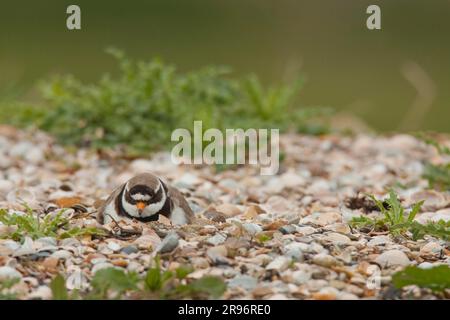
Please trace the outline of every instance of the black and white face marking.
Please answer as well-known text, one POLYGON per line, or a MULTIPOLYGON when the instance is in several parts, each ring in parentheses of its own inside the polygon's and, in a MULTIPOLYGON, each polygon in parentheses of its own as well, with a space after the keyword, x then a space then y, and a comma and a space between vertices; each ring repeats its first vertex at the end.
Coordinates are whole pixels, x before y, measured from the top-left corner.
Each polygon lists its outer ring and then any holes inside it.
POLYGON ((148 217, 158 213, 163 207, 166 201, 166 195, 160 180, 159 184, 156 190, 152 190, 147 186, 143 185, 139 185, 135 186, 130 190, 128 184, 125 187, 125 192, 123 192, 122 201, 122 205, 125 210, 129 215, 137 218, 141 217, 142 218, 148 217))

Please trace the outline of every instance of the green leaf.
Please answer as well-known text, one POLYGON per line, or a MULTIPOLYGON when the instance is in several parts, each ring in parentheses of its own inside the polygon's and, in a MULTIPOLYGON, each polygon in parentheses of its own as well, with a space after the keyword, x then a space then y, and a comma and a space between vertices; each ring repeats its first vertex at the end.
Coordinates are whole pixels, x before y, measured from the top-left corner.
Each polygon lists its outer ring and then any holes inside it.
POLYGON ((105 293, 109 289, 122 293, 128 290, 136 290, 139 279, 136 273, 126 273, 122 270, 114 268, 105 268, 97 271, 93 279, 92 280, 91 284, 98 292, 105 293))
POLYGON ((218 298, 222 296, 225 291, 227 287, 223 280, 221 278, 213 276, 206 276, 194 281, 188 285, 190 291, 194 293, 202 293, 212 297, 213 298, 218 298))
POLYGON ((54 300, 68 300, 68 292, 66 287, 65 280, 59 273, 55 278, 51 281, 50 286, 52 292, 52 296, 54 300))
POLYGON ((414 219, 417 214, 420 210, 423 204, 424 204, 424 200, 423 200, 419 202, 414 204, 412 209, 408 217, 407 221, 409 222, 413 222, 414 219))
POLYGON ((179 279, 183 279, 187 277, 187 275, 188 275, 194 271, 194 269, 190 266, 181 266, 175 270, 176 273, 176 277, 179 279))
POLYGON ((428 288, 432 290, 437 292, 442 291, 446 289, 450 289, 450 267, 447 265, 442 265, 428 269, 422 269, 418 267, 414 266, 407 267, 407 268, 394 274, 392 278, 392 281, 395 287, 400 288, 411 285, 416 285, 422 288, 428 288))
POLYGON ((145 284, 147 289, 151 291, 156 291, 161 289, 163 285, 163 282, 161 273, 160 262, 159 256, 157 256, 154 261, 155 263, 155 267, 149 268, 146 274, 145 279, 145 284))

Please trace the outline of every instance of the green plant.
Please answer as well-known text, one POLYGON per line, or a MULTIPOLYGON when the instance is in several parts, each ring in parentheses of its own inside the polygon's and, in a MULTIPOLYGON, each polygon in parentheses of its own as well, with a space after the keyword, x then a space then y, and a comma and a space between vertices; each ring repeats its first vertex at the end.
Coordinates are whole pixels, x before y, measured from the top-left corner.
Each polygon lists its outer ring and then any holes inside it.
POLYGON ((32 209, 26 206, 26 212, 22 214, 14 213, 9 214, 6 210, 0 208, 0 222, 5 225, 11 227, 11 233, 4 236, 20 242, 22 240, 27 236, 33 239, 50 236, 60 238, 77 237, 89 234, 99 236, 105 235, 105 232, 97 228, 81 228, 77 227, 73 228, 69 228, 69 221, 63 217, 64 210, 59 211, 55 216, 48 214, 42 219, 38 213, 34 213, 32 209))
MULTIPOLYGON (((181 266, 174 271, 166 270, 162 270, 159 257, 155 257, 154 266, 149 268, 145 275, 141 276, 134 272, 126 272, 120 269, 114 268, 108 268, 100 270, 95 274, 91 282, 92 290, 80 297, 86 299, 118 299, 122 298, 126 295, 132 298, 139 299, 197 299, 220 298, 226 289, 226 286, 222 279, 212 276, 206 276, 189 282, 186 278, 193 270, 191 267, 181 266)), ((54 299, 69 299, 78 298, 78 295, 70 295, 65 286, 64 279, 59 275, 51 282, 51 287, 54 299)))
POLYGON ((394 235, 405 235, 408 231, 414 241, 422 238, 426 235, 428 235, 445 240, 450 240, 450 222, 446 222, 442 220, 437 222, 430 222, 425 225, 413 220, 423 204, 423 201, 413 204, 412 208, 408 215, 405 214, 405 210, 398 199, 396 194, 392 189, 389 194, 389 198, 383 201, 378 200, 372 195, 368 195, 372 200, 384 216, 377 218, 370 218, 365 216, 355 217, 349 222, 350 226, 361 230, 362 231, 388 231, 394 235))
POLYGON ((450 241, 450 221, 445 222, 444 219, 436 222, 430 222, 426 224, 421 224, 415 221, 408 226, 414 240, 422 239, 426 235, 430 235, 434 237, 442 239, 446 241, 450 241))
POLYGON ((221 129, 230 128, 278 128, 284 131, 291 129, 321 133, 326 131, 327 124, 320 119, 329 111, 322 108, 294 108, 295 99, 304 82, 302 76, 292 83, 265 87, 255 75, 239 79, 231 77, 229 68, 221 67, 208 67, 198 70, 184 73, 177 71, 175 67, 158 59, 154 59, 148 62, 131 60, 118 50, 108 50, 119 62, 120 73, 117 78, 106 74, 97 83, 87 84, 69 75, 56 78, 42 84, 42 92, 45 99, 45 105, 35 106, 20 104, 11 105, 4 111, 0 110, 0 121, 23 126, 32 125, 54 134, 65 145, 90 146, 97 148, 113 148, 122 145, 130 154, 140 154, 155 150, 168 148, 171 144, 170 138, 173 130, 177 128, 186 128, 191 131, 194 119, 203 121, 204 130, 212 127, 221 129))
POLYGON ((447 289, 450 289, 450 267, 447 265, 441 265, 428 269, 422 269, 416 266, 410 266, 401 271, 395 273, 392 277, 392 281, 395 287, 400 288, 411 285, 415 285, 423 288, 427 288, 433 291, 437 292, 441 292, 447 289))
POLYGON ((426 163, 424 170, 423 177, 428 180, 430 187, 445 190, 450 190, 450 164, 440 165, 435 165, 430 163, 426 163))
MULTIPOLYGON (((430 188, 436 188, 446 190, 450 190, 450 163, 437 165, 426 161, 424 170, 423 177, 428 180, 430 188)), ((435 147, 439 154, 444 155, 450 155, 450 148, 441 144, 436 140, 429 135, 431 134, 419 133, 415 135, 427 144, 435 147)))
POLYGON ((17 295, 9 290, 11 289, 11 288, 21 280, 19 278, 15 278, 13 279, 8 279, 1 281, 0 282, 0 300, 15 300, 17 299, 17 295))
POLYGON ((369 196, 375 203, 381 212, 384 216, 384 219, 391 228, 397 226, 407 223, 411 223, 414 219, 417 214, 420 210, 422 205, 423 205, 424 201, 413 204, 412 208, 410 212, 406 218, 405 214, 405 210, 398 199, 396 193, 392 190, 390 190, 388 199, 386 199, 387 207, 389 208, 386 208, 383 201, 378 200, 372 195, 369 196))

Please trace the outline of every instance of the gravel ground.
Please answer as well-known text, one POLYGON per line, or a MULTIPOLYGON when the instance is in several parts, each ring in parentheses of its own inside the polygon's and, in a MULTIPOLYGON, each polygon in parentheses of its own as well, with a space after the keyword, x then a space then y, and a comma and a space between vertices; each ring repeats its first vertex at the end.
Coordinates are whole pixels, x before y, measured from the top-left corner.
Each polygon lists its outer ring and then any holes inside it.
MULTIPOLYGON (((418 265, 425 268, 440 264, 450 264, 449 243, 430 237, 417 241, 393 237, 386 233, 361 233, 349 227, 348 222, 352 217, 364 215, 375 216, 380 214, 362 200, 362 194, 371 193, 384 198, 388 187, 400 184, 407 187, 397 189, 405 207, 424 198, 425 203, 415 220, 422 222, 450 219, 450 194, 428 190, 426 181, 421 178, 424 160, 443 162, 432 148, 407 135, 381 136, 359 135, 355 137, 332 136, 318 137, 287 135, 281 137, 281 147, 285 156, 277 176, 260 176, 258 168, 247 166, 216 173, 210 167, 174 166, 168 154, 158 154, 151 158, 127 160, 114 153, 94 153, 83 149, 72 152, 55 144, 51 138, 40 132, 29 133, 6 126, 0 126, 0 207, 13 212, 24 211, 20 199, 42 215, 58 213, 58 207, 71 207, 63 213, 75 226, 96 226, 95 213, 99 203, 107 197, 114 187, 138 173, 149 171, 161 176, 185 194, 198 219, 195 224, 175 228, 164 220, 144 225, 136 223, 132 226, 141 233, 127 238, 110 236, 100 238, 90 237, 59 239, 48 237, 37 239, 27 238, 21 243, 8 239, 0 240, 0 280, 17 277, 22 280, 12 288, 19 298, 51 298, 50 282, 57 272, 65 276, 67 289, 89 290, 90 280, 97 271, 112 266, 144 274, 156 252, 160 252, 164 268, 173 269, 182 264, 191 264, 195 271, 187 277, 197 279, 205 275, 215 275, 223 278, 228 286, 222 299, 338 299, 437 298, 429 291, 412 286, 399 291, 391 289, 391 274, 409 265, 418 265)), ((0 224, 0 236, 7 237, 8 228, 0 224)))

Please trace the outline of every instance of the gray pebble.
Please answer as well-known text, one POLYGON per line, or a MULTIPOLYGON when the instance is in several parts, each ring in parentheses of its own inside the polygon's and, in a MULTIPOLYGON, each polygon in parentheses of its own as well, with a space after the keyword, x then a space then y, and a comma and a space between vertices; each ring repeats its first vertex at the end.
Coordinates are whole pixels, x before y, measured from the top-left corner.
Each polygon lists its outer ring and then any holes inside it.
POLYGON ((178 245, 179 243, 179 237, 177 233, 175 232, 171 232, 167 234, 167 235, 162 241, 156 250, 157 252, 166 253, 173 251, 178 245))
POLYGON ((132 245, 128 245, 130 246, 123 247, 120 251, 123 253, 128 255, 129 254, 135 253, 139 252, 139 250, 136 246, 132 245))
POLYGON ((257 279, 253 277, 246 275, 239 275, 229 281, 228 286, 228 287, 232 288, 236 288, 236 287, 245 289, 246 290, 253 290, 257 285, 257 279))

